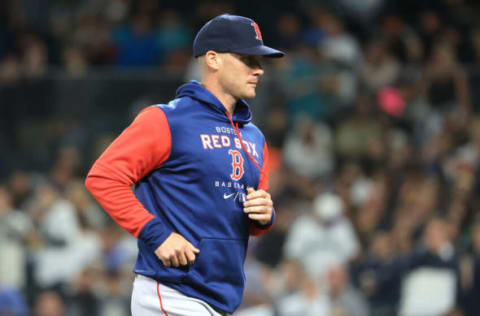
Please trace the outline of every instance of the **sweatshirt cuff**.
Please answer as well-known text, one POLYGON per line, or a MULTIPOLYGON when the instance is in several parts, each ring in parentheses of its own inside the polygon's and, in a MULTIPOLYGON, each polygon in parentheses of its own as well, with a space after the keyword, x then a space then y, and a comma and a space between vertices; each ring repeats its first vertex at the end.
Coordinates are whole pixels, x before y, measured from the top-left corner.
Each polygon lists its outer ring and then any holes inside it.
POLYGON ((148 245, 154 250, 156 250, 168 237, 172 232, 172 230, 168 229, 161 220, 157 218, 154 218, 148 222, 143 228, 139 235, 139 239, 143 241, 148 245))
POLYGON ((272 210, 272 215, 271 219, 268 223, 263 225, 261 224, 257 221, 253 221, 255 226, 256 227, 263 230, 266 229, 267 229, 271 226, 272 226, 275 220, 275 209, 272 210))

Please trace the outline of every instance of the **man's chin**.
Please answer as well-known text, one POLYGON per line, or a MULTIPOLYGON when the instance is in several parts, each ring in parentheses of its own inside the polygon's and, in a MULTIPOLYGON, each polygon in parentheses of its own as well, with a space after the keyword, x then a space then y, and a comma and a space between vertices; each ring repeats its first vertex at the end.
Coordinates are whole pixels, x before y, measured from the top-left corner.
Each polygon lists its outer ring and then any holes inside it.
POLYGON ((253 91, 249 92, 250 93, 244 95, 243 99, 252 99, 256 97, 256 92, 254 91, 253 91))

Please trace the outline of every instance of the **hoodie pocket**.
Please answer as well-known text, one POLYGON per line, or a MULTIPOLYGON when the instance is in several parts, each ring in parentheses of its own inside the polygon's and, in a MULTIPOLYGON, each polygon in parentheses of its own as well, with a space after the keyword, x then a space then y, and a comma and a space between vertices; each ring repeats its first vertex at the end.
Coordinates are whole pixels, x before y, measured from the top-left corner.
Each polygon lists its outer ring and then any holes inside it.
POLYGON ((194 284, 196 287, 201 289, 204 294, 211 297, 215 297, 220 304, 224 305, 228 305, 236 301, 240 302, 243 292, 245 282, 244 265, 247 244, 246 240, 241 239, 237 240, 227 239, 203 238, 200 242, 199 246, 200 252, 195 262, 190 268, 184 279, 186 283, 194 284))

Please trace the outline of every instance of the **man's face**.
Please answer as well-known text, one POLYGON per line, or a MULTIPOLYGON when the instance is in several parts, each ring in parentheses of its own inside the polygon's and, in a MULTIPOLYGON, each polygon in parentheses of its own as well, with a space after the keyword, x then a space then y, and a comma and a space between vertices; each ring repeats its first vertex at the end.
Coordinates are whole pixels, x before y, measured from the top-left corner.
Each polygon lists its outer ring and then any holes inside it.
POLYGON ((260 75, 263 75, 264 71, 260 63, 260 56, 243 55, 232 53, 224 53, 221 54, 223 62, 222 67, 218 73, 220 82, 224 91, 237 99, 249 99, 254 98, 256 94, 255 89, 258 83, 260 75))

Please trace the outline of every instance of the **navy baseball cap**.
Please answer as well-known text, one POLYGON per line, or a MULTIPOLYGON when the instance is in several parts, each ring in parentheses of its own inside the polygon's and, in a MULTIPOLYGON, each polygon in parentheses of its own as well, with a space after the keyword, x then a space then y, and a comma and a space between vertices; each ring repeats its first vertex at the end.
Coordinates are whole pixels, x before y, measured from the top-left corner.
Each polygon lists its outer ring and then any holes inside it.
POLYGON ((222 53, 229 52, 247 55, 255 55, 276 58, 284 56, 283 52, 264 45, 261 33, 257 23, 251 19, 240 16, 223 14, 214 18, 208 22, 200 29, 195 38, 193 44, 193 51, 194 57, 205 55, 210 50, 222 53))

